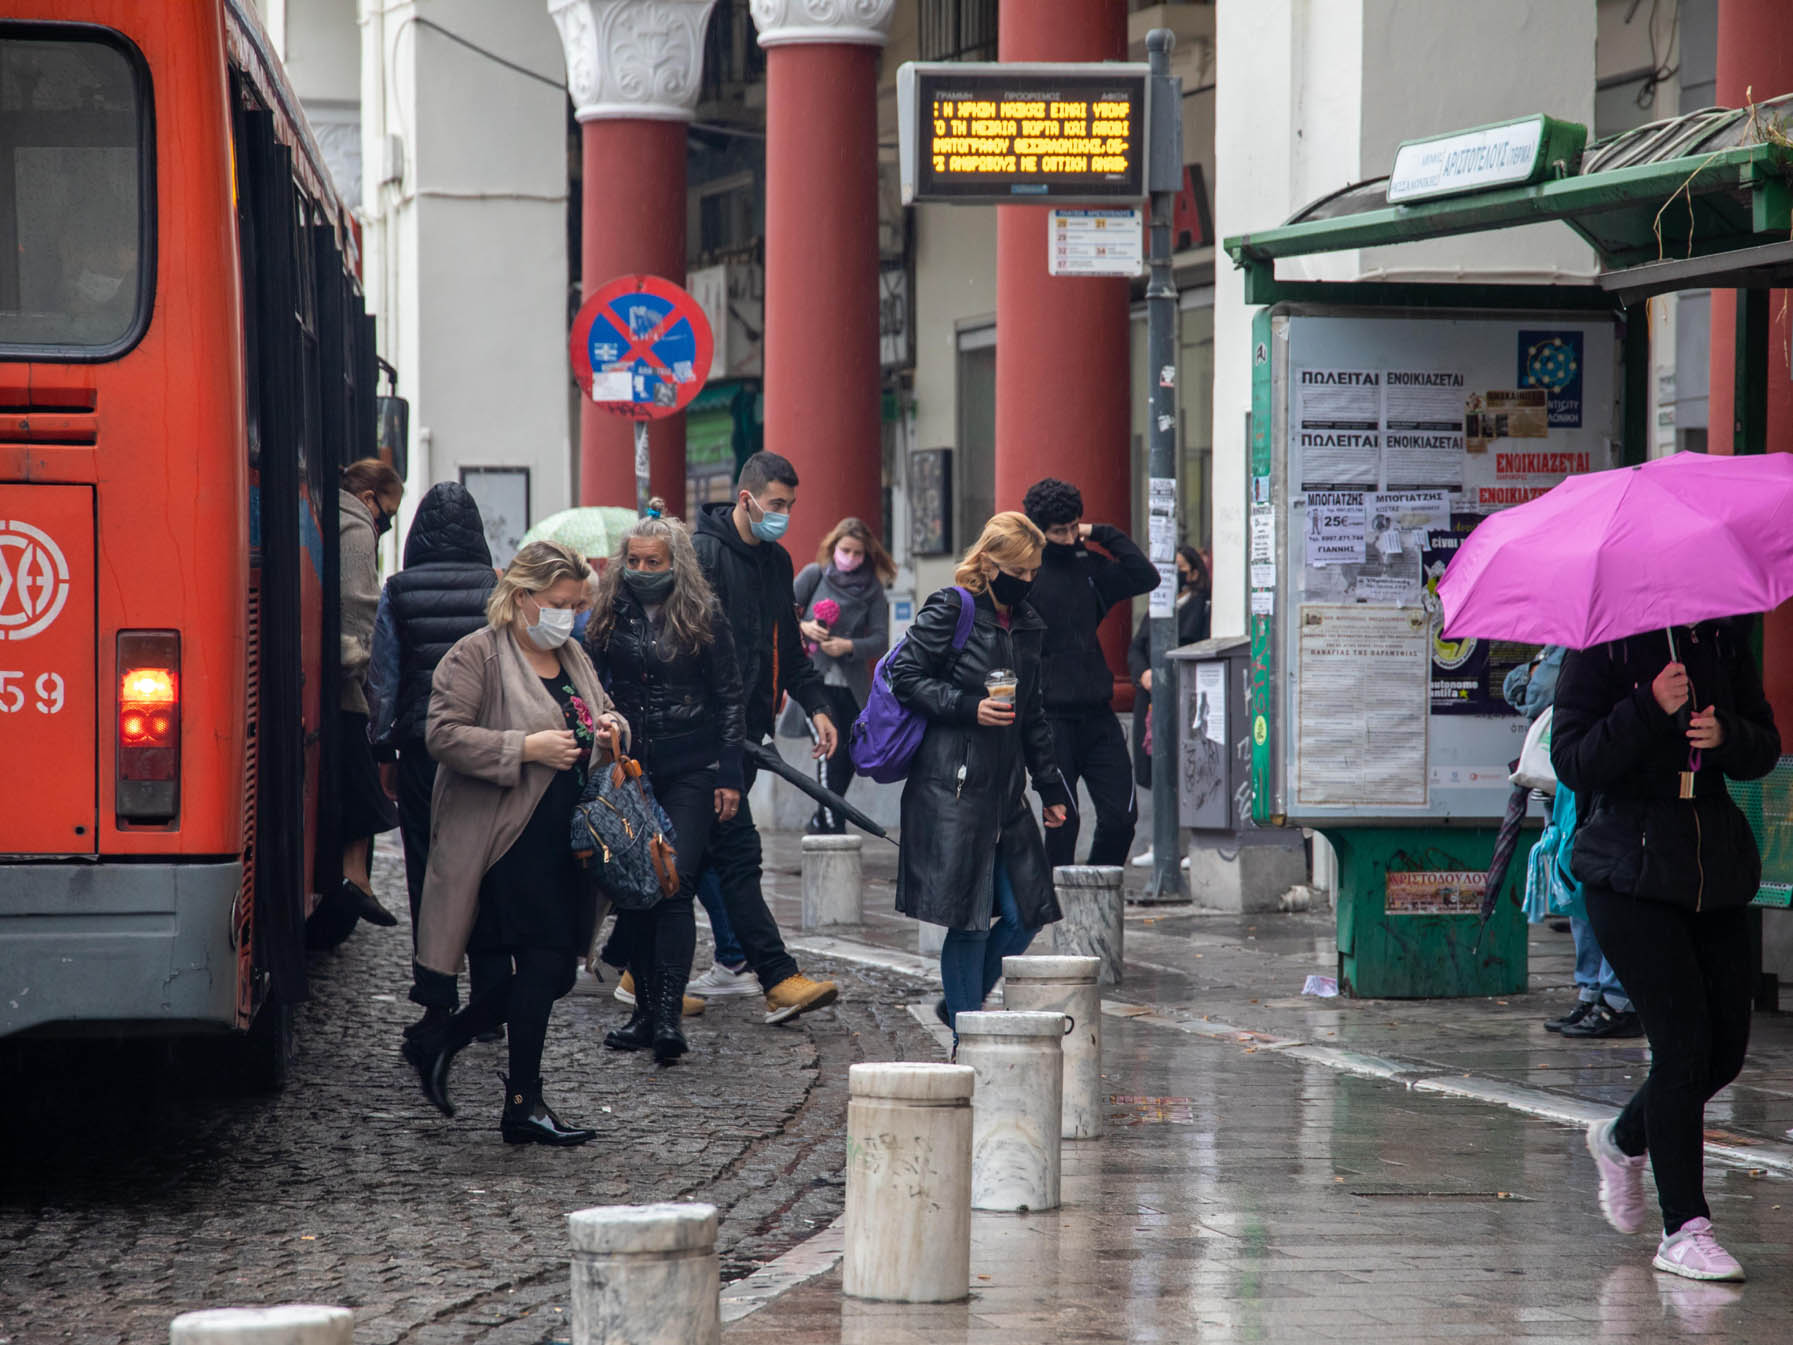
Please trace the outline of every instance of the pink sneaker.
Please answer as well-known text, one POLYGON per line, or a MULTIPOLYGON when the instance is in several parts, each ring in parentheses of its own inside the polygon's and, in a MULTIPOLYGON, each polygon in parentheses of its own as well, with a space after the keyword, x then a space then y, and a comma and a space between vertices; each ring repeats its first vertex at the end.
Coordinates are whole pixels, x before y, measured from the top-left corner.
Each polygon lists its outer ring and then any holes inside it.
POLYGON ((1740 1282, 1746 1277, 1739 1263, 1716 1242, 1709 1219, 1695 1218, 1684 1224, 1676 1233, 1663 1237, 1652 1263, 1656 1269, 1694 1280, 1740 1282))
POLYGON ((1612 1121, 1598 1120, 1590 1123, 1587 1133, 1587 1147, 1596 1164, 1600 1179, 1599 1197, 1602 1210, 1610 1225, 1623 1234, 1636 1234, 1644 1228, 1650 1216, 1643 1185, 1643 1174, 1648 1155, 1630 1156, 1623 1153, 1612 1139, 1612 1121))

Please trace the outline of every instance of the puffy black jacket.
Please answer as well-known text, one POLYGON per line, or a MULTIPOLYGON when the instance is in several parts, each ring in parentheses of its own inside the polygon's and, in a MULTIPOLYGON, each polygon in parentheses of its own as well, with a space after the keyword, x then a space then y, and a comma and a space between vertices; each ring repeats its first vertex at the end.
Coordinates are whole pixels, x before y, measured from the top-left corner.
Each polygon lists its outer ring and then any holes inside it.
POLYGON ((951 649, 962 600, 951 587, 929 597, 889 665, 891 689, 900 703, 927 716, 927 728, 909 770, 902 796, 902 833, 896 894, 896 909, 914 918, 959 929, 988 928, 992 908, 994 860, 1004 859, 1024 921, 1033 928, 1060 918, 1041 836, 1025 800, 1024 765, 1045 804, 1069 803, 1041 698, 1039 649, 1045 625, 1027 603, 1013 609, 1012 630, 1001 626, 989 594, 978 595, 973 629, 962 652, 951 649), (976 715, 988 671, 1005 667, 1018 673, 1016 723, 1002 728, 979 726, 976 715))
POLYGON ((823 682, 804 650, 796 617, 792 563, 786 550, 774 541, 748 545, 734 528, 732 501, 704 504, 698 516, 693 541, 700 562, 732 628, 740 668, 743 698, 743 729, 746 740, 759 743, 772 731, 779 692, 789 692, 811 715, 829 708, 823 682))
POLYGON ((614 621, 605 643, 599 646, 596 626, 587 627, 587 651, 616 707, 632 728, 634 749, 651 781, 664 779, 716 763, 718 788, 743 788, 742 722, 739 671, 730 625, 718 606, 712 609, 712 643, 697 653, 670 652, 655 636, 652 622, 637 598, 623 585, 616 595, 614 621))
POLYGON ((1126 534, 1111 525, 1094 525, 1090 538, 1114 555, 1114 561, 1092 553, 1080 542, 1068 547, 1048 544, 1028 602, 1047 619, 1042 654, 1045 709, 1049 716, 1069 716, 1107 707, 1112 701, 1114 678, 1097 639, 1097 628, 1114 605, 1155 589, 1160 579, 1155 567, 1126 534))
POLYGON ((376 684, 373 738, 387 748, 424 739, 434 669, 452 644, 486 625, 485 604, 497 580, 477 503, 463 485, 449 481, 432 487, 420 504, 406 538, 402 570, 387 579, 376 624, 373 673, 376 684))
POLYGON ((1694 783, 1695 806, 1677 804, 1681 773, 1689 767, 1689 749, 1683 724, 1659 708, 1651 683, 1670 660, 1667 635, 1657 631, 1566 655, 1557 684, 1551 730, 1551 760, 1559 780, 1577 793, 1579 839, 1604 798, 1651 822, 1645 846, 1674 886, 1686 888, 1688 906, 1738 905, 1754 897, 1761 867, 1749 829, 1730 800, 1725 779, 1755 779, 1767 774, 1779 759, 1780 737, 1743 633, 1729 622, 1676 629, 1676 649, 1689 674, 1695 708, 1715 707, 1723 732, 1722 746, 1704 753, 1694 783), (1703 901, 1697 888, 1717 899, 1703 901))

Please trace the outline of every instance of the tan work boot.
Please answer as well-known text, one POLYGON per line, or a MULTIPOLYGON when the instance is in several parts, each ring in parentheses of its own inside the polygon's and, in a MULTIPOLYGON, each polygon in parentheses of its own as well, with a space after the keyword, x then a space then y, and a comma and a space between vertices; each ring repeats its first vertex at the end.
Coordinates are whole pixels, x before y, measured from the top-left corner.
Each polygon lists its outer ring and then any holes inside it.
POLYGON ((767 1011, 764 1021, 768 1024, 782 1023, 811 1010, 827 1006, 835 1002, 838 997, 838 986, 832 981, 814 981, 801 974, 794 974, 775 985, 765 996, 767 1011))
MULTIPOLYGON (((631 1005, 637 1004, 632 974, 625 969, 612 996, 620 1002, 631 1005)), ((707 1007, 707 1000, 686 993, 682 1002, 682 1016, 692 1018, 703 1015, 707 1007)))

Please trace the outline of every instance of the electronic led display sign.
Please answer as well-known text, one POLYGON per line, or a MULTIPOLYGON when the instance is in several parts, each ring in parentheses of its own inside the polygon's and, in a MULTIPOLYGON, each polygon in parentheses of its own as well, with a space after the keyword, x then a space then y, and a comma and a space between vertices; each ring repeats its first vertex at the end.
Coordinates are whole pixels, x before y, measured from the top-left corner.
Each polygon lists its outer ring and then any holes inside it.
POLYGON ((904 201, 997 203, 1138 201, 1146 195, 1146 67, 1137 65, 941 64, 904 66, 899 78, 899 109, 902 119, 904 201))

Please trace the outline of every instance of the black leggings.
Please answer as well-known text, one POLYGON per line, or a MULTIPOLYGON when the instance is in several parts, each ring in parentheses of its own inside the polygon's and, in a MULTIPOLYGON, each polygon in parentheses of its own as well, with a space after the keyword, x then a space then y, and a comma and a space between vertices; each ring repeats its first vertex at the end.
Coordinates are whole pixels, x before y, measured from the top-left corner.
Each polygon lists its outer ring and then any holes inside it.
POLYGON ((715 818, 716 771, 706 767, 677 774, 649 775, 656 797, 672 823, 680 884, 678 892, 645 911, 620 911, 607 953, 620 952, 626 960, 640 996, 659 977, 675 982, 680 996, 689 977, 695 949, 694 899, 715 818))
POLYGON ((558 950, 518 949, 511 952, 509 973, 475 989, 467 1005, 448 1021, 448 1041, 458 1050, 477 1036, 508 1024, 509 1092, 529 1094, 540 1083, 540 1068, 548 1023, 554 1002, 568 993, 575 983, 577 961, 575 953, 558 950))
POLYGON ((1649 1152, 1667 1233, 1672 1234, 1693 1217, 1711 1217, 1703 1192, 1703 1116, 1706 1103, 1740 1073, 1748 1044, 1751 1009, 1751 953, 1746 908, 1700 913, 1590 887, 1584 893, 1587 911, 1601 949, 1627 991, 1646 1031, 1652 1054, 1650 1074, 1615 1121, 1614 1138, 1621 1151, 1633 1156, 1649 1152))

